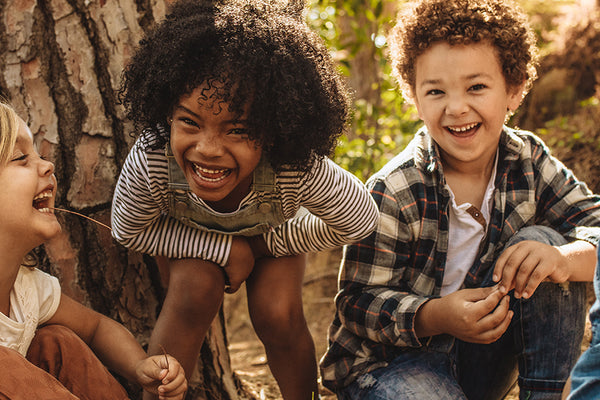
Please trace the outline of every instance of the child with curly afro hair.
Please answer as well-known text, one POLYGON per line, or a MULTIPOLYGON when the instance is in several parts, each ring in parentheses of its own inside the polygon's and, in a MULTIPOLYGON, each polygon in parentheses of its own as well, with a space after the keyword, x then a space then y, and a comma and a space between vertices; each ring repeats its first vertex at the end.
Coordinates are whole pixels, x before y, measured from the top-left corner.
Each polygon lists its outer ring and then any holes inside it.
POLYGON ((223 301, 224 291, 235 292, 245 280, 252 323, 266 350, 268 363, 285 399, 310 399, 317 394, 317 371, 314 346, 303 315, 301 293, 306 253, 354 242, 370 234, 378 221, 378 210, 361 182, 328 159, 349 118, 349 95, 322 40, 304 24, 300 7, 279 2, 234 0, 223 2, 188 0, 175 3, 166 18, 144 37, 123 75, 121 97, 129 117, 141 133, 124 164, 114 195, 112 221, 114 237, 126 247, 156 256, 167 294, 149 344, 149 354, 159 353, 159 344, 180 360, 189 378, 207 330, 223 301))
POLYGON ((413 101, 424 125, 400 154, 366 182, 382 214, 376 232, 346 248, 341 266, 336 316, 329 332, 329 347, 321 362, 323 383, 344 399, 503 399, 518 381, 521 399, 558 399, 580 351, 585 315, 585 282, 593 278, 600 232, 600 200, 552 154, 542 140, 532 133, 506 126, 507 117, 516 110, 535 77, 536 53, 534 35, 524 12, 511 0, 422 0, 405 3, 390 34, 390 58, 404 94, 413 101))

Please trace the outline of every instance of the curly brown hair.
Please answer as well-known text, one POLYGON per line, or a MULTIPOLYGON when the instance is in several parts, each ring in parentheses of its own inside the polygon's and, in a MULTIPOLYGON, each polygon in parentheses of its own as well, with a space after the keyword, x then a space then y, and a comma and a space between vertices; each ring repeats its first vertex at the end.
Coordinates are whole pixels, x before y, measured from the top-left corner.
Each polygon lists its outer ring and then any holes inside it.
POLYGON ((347 129, 350 105, 349 93, 322 39, 303 22, 300 8, 277 1, 243 0, 212 1, 206 0, 183 0, 173 4, 168 15, 143 38, 124 72, 119 98, 138 131, 144 129, 152 148, 160 148, 169 140, 166 121, 179 99, 204 83, 219 82, 219 99, 229 104, 229 110, 240 117, 249 101, 247 122, 250 137, 262 145, 266 156, 275 168, 289 167, 307 171, 315 158, 330 155, 336 144, 338 136, 347 129))
POLYGON ((496 48, 504 77, 508 87, 516 87, 526 82, 524 95, 537 76, 536 68, 538 55, 534 34, 522 9, 511 0, 421 0, 400 11, 396 20, 396 25, 390 32, 390 58, 392 62, 393 72, 406 96, 411 98, 415 89, 415 60, 435 43, 443 41, 453 45, 460 45, 488 41, 496 48))

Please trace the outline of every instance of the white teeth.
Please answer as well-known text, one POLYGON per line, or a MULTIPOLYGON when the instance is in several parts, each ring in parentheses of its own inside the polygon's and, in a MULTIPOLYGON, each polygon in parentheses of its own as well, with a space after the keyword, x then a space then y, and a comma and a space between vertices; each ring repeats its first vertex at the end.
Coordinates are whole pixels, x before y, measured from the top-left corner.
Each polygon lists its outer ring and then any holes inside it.
POLYGON ((194 167, 197 174, 200 177, 204 180, 210 182, 218 182, 226 178, 229 174, 230 169, 223 169, 215 170, 202 167, 194 163, 194 167), (215 177, 208 176, 206 175, 219 175, 215 177))
POLYGON ((474 123, 469 125, 460 127, 452 127, 448 126, 448 129, 452 131, 459 132, 465 132, 476 127, 478 124, 479 123, 474 123))
POLYGON ((38 212, 47 213, 51 213, 51 212, 50 208, 41 208, 36 210, 40 211, 38 212))
POLYGON ((52 191, 50 190, 48 190, 41 193, 36 196, 35 196, 33 200, 36 201, 41 199, 50 198, 52 197, 52 191))
POLYGON ((217 174, 225 172, 227 169, 214 170, 205 168, 198 165, 194 164, 196 170, 203 173, 212 174, 217 174))

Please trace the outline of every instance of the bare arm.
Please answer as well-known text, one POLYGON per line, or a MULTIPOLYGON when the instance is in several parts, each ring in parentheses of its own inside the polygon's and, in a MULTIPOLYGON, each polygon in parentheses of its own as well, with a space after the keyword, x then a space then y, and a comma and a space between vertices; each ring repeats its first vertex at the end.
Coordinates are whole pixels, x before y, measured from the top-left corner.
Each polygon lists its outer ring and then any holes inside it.
POLYGON ((118 373, 130 381, 138 383, 146 389, 160 394, 162 398, 182 399, 187 386, 183 370, 177 361, 168 355, 168 365, 164 355, 148 357, 134 337, 125 327, 113 320, 84 306, 63 294, 58 308, 54 316, 46 323, 51 324, 60 324, 73 330, 80 338, 86 342, 102 362, 110 369, 118 373))

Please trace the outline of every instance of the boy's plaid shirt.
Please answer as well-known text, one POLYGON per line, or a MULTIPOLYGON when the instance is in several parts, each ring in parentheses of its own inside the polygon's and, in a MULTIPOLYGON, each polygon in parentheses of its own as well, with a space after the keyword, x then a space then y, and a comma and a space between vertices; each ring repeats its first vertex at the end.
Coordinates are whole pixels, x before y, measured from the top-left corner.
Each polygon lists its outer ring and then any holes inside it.
MULTIPOLYGON (((329 332, 329 348, 321 362, 323 383, 331 389, 345 386, 367 371, 386 365, 404 347, 418 347, 422 345, 414 331, 414 319, 417 309, 430 298, 439 297, 447 251, 449 196, 436 146, 424 128, 418 132, 407 148, 366 183, 381 211, 378 227, 369 237, 345 249, 340 273, 339 292, 336 298, 337 312, 329 332)), ((499 161, 495 183, 494 205, 486 237, 481 243, 479 257, 469 271, 464 282, 464 287, 477 287, 500 253, 508 239, 523 227, 533 225, 551 226, 570 240, 582 239, 597 245, 600 238, 600 197, 594 195, 559 161, 550 155, 547 147, 534 134, 505 127, 500 140, 499 161)))

